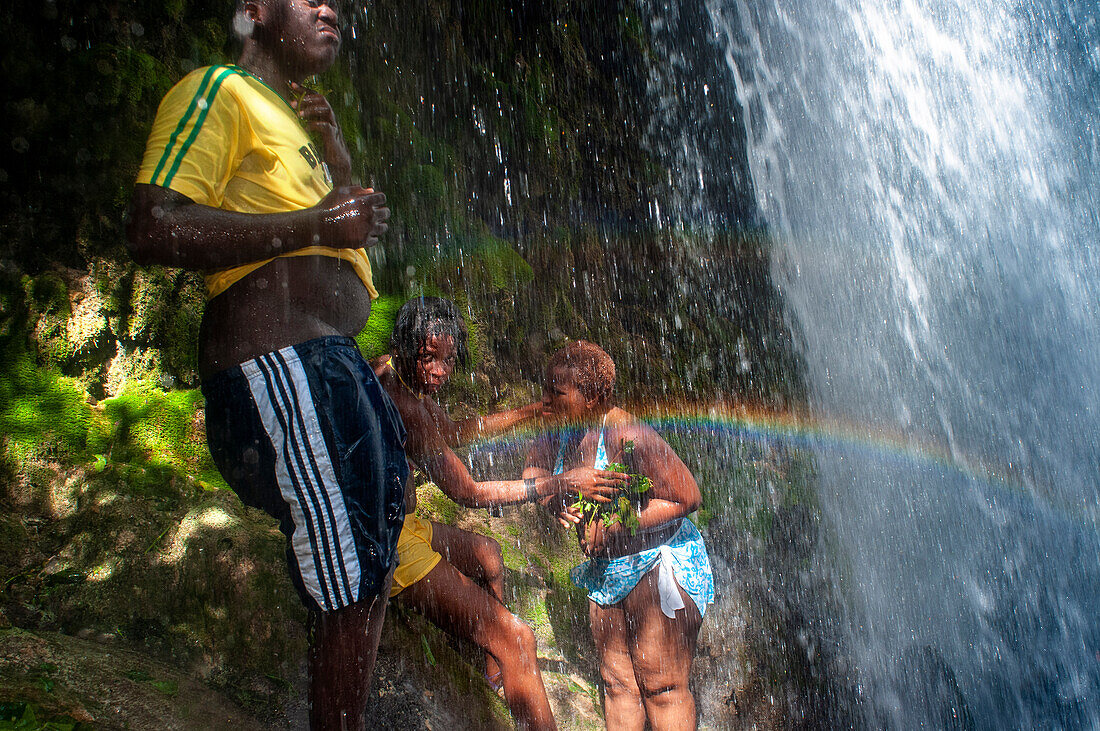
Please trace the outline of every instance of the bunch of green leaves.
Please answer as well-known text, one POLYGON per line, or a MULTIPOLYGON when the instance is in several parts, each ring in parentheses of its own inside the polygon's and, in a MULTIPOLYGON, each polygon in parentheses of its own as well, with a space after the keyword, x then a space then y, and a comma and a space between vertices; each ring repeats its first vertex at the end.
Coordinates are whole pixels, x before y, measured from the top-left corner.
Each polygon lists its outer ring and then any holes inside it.
POLYGON ((305 80, 300 86, 300 91, 294 98, 296 105, 300 105, 305 96, 311 91, 327 98, 332 93, 332 89, 328 88, 317 76, 312 76, 305 80))
MULTIPOLYGON (((579 496, 572 507, 578 511, 587 524, 597 520, 601 520, 606 528, 619 523, 634 536, 639 526, 638 512, 642 495, 653 486, 650 478, 635 471, 631 464, 621 463, 611 463, 606 466, 607 471, 627 474, 628 478, 616 497, 607 503, 599 503, 586 496, 579 496)), ((623 457, 626 463, 633 463, 633 441, 626 441, 623 445, 623 457)))

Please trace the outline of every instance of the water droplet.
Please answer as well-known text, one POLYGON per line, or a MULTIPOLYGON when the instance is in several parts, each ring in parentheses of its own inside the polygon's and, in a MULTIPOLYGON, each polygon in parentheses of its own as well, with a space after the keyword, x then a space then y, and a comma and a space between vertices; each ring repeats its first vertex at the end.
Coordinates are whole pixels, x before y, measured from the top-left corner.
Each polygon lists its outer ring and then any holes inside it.
POLYGON ((243 39, 251 36, 254 28, 254 21, 244 12, 239 12, 234 15, 232 24, 233 30, 236 35, 243 39))

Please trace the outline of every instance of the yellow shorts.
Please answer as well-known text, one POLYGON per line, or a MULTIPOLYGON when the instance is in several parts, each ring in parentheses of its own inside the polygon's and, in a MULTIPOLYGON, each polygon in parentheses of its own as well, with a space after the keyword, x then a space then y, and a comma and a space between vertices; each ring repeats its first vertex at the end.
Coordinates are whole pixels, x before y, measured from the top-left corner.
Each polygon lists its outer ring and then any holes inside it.
POLYGON ((422 579, 438 564, 443 556, 430 547, 433 531, 431 522, 418 517, 413 514, 407 514, 398 539, 398 565, 394 572, 390 594, 391 598, 422 579))

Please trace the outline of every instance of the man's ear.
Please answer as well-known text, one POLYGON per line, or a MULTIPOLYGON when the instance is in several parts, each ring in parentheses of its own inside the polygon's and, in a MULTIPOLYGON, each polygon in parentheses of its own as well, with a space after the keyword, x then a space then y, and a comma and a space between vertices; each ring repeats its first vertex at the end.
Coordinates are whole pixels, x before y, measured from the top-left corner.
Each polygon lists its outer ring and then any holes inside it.
POLYGON ((243 11, 246 17, 254 23, 262 25, 265 19, 264 17, 266 10, 266 4, 257 0, 247 0, 243 5, 243 11))
POLYGON ((237 9, 233 17, 233 29, 236 36, 242 41, 251 38, 257 25, 262 25, 261 17, 263 13, 262 3, 256 0, 248 0, 238 4, 237 9))

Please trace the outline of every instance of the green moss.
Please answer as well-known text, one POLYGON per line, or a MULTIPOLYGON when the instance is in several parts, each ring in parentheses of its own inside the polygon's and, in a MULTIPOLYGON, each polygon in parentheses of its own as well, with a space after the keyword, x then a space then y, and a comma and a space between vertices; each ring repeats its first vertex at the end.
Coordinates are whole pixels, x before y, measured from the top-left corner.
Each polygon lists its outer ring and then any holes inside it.
POLYGON ((26 278, 28 292, 32 301, 38 310, 42 312, 59 312, 68 315, 69 309, 68 288, 65 282, 56 272, 46 272, 34 278, 26 278))
MULTIPOLYGON (((0 701, 0 731, 93 731, 94 725, 77 720, 66 714, 53 713, 32 702, 17 700, 0 701)), ((40 687, 48 693, 53 687, 53 682, 46 678, 40 676, 35 679, 40 687)))
POLYGON ((461 508, 444 494, 433 482, 421 482, 417 488, 417 514, 428 519, 447 524, 454 524, 461 508))
POLYGON ((88 429, 93 421, 91 411, 86 402, 86 396, 75 379, 65 377, 55 370, 40 368, 30 353, 9 351, 0 361, 0 433, 6 434, 6 444, 19 460, 37 456, 70 459, 80 459, 85 453, 88 429))
POLYGON ((389 340, 394 324, 397 312, 405 301, 405 297, 398 295, 382 295, 372 303, 370 316, 366 325, 356 338, 359 348, 366 358, 373 358, 389 352, 389 340))
POLYGON ((197 411, 204 401, 199 390, 164 391, 146 381, 132 379, 117 397, 106 400, 103 404, 104 411, 113 428, 110 435, 97 435, 96 445, 101 449, 118 448, 126 460, 144 464, 156 468, 170 468, 184 475, 199 465, 210 467, 210 460, 205 446, 196 430, 197 411))

